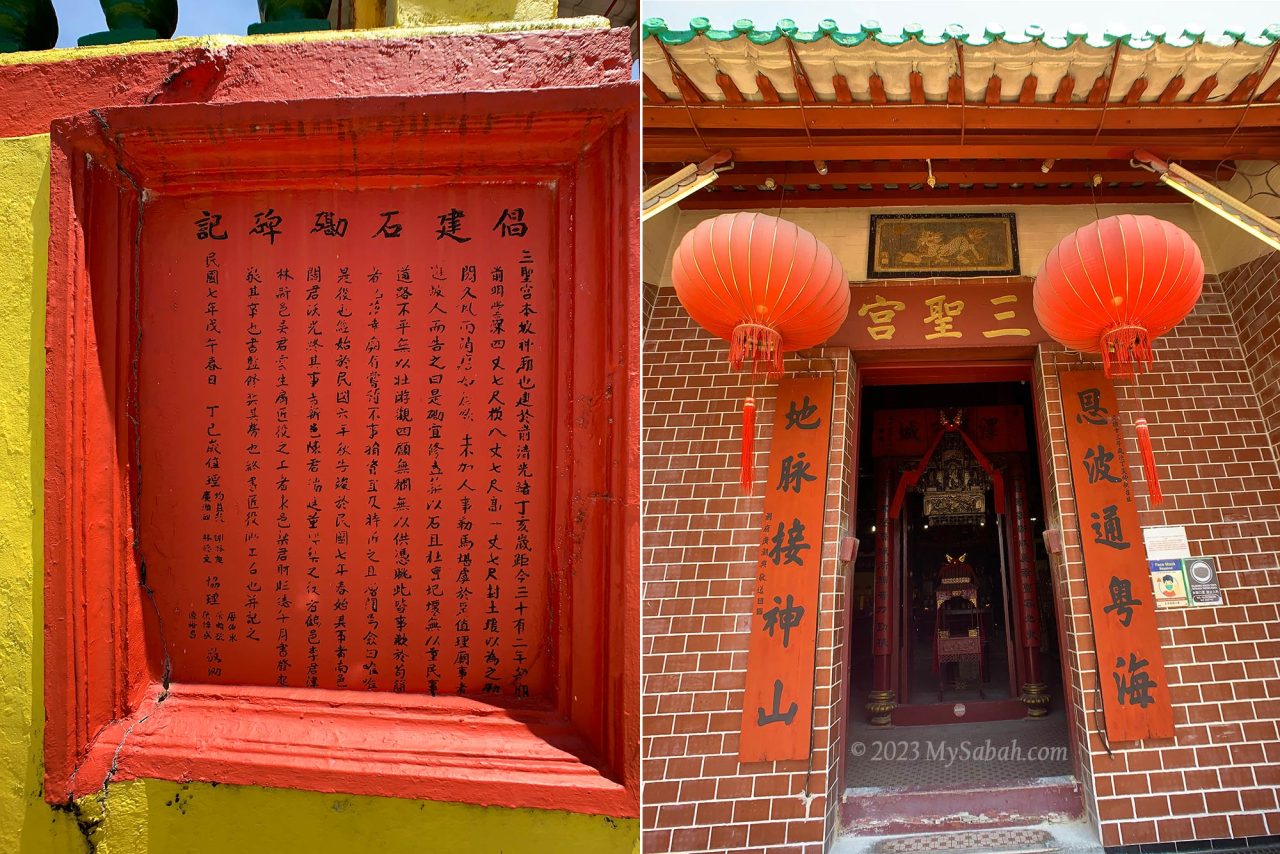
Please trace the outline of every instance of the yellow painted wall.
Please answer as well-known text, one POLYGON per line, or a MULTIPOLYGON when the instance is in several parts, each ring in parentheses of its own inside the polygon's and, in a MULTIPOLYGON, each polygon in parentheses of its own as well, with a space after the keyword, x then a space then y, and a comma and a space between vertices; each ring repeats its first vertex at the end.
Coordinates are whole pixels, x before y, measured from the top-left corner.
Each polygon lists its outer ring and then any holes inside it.
POLYGON ((44 308, 49 224, 49 136, 0 139, 0 232, 5 250, 0 265, 0 854, 290 854, 294 853, 457 854, 631 854, 639 850, 637 821, 548 811, 486 808, 465 805, 218 785, 140 781, 112 784, 106 792, 80 800, 75 811, 51 809, 42 798, 42 573, 44 308))

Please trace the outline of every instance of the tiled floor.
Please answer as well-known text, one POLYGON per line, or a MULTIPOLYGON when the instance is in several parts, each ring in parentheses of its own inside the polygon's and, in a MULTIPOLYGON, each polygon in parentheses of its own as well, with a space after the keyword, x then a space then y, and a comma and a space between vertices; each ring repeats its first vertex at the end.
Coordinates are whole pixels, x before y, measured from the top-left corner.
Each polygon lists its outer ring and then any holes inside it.
POLYGON ((849 730, 850 755, 846 784, 849 789, 897 789, 936 790, 980 788, 1021 784, 1039 779, 1071 775, 1071 767, 1064 714, 1059 710, 1043 718, 979 723, 962 723, 917 727, 873 727, 859 720, 849 730))

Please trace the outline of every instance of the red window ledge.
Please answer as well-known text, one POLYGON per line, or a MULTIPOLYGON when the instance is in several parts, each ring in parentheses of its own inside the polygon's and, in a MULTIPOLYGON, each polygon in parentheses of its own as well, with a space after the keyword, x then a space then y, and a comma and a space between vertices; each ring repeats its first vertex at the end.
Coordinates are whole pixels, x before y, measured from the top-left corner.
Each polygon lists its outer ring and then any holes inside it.
POLYGON ((111 780, 142 778, 207 781, 628 816, 638 816, 638 452, 631 438, 638 433, 638 92, 633 83, 591 89, 229 105, 166 105, 102 110, 55 125, 47 334, 46 451, 46 800, 57 803, 92 793, 111 780), (553 536, 569 564, 555 579, 559 620, 553 641, 558 662, 556 699, 544 708, 502 708, 463 698, 317 689, 169 684, 135 544, 136 471, 135 302, 144 287, 135 270, 140 195, 152 187, 234 186, 233 173, 264 180, 254 163, 289 163, 289 180, 341 180, 359 148, 361 176, 447 175, 460 168, 511 163, 556 174, 568 189, 558 229, 563 236, 559 282, 575 322, 559 346, 575 376, 570 422, 579 433, 557 470, 569 511, 553 536), (471 145, 423 130, 423 119, 471 134, 471 145), (410 156, 401 143, 406 132, 420 136, 410 156))

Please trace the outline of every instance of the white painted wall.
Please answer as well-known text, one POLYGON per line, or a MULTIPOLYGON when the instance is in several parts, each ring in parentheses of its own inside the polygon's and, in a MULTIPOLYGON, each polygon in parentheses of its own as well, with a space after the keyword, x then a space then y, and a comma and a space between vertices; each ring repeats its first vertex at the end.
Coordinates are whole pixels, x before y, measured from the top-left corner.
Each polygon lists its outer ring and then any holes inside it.
MULTIPOLYGON (((1196 213, 1213 259, 1213 271, 1226 271, 1272 251, 1271 247, 1247 232, 1197 204, 1196 213)), ((1226 184, 1223 189, 1265 215, 1280 219, 1280 196, 1270 195, 1273 191, 1268 188, 1266 178, 1270 178, 1270 186, 1280 190, 1280 164, 1266 161, 1248 161, 1240 163, 1240 170, 1251 177, 1239 174, 1226 184), (1251 192, 1261 190, 1267 194, 1247 199, 1251 192)), ((1200 177, 1212 179, 1208 174, 1200 177)))
MULTIPOLYGON (((1215 260, 1220 253, 1230 261, 1236 257, 1235 249, 1227 253, 1227 237, 1206 230, 1207 223, 1198 215, 1193 204, 1151 205, 1099 205, 1097 209, 1090 205, 987 206, 863 208, 791 208, 782 210, 781 216, 807 229, 830 246, 840 259, 850 280, 866 279, 869 220, 870 213, 913 213, 980 211, 1015 212, 1022 275, 1034 276, 1053 247, 1074 230, 1099 218, 1123 213, 1146 214, 1162 218, 1186 230, 1201 248, 1208 273, 1216 273, 1241 262, 1237 261, 1224 268, 1216 265, 1215 260), (1218 246, 1219 252, 1209 252, 1211 244, 1218 246)), ((700 221, 728 211, 681 210, 669 233, 665 224, 650 228, 656 219, 644 225, 645 281, 670 286, 670 259, 680 239, 700 221), (653 272, 661 261, 661 277, 653 272)), ((1264 250, 1265 245, 1249 237, 1264 250)))

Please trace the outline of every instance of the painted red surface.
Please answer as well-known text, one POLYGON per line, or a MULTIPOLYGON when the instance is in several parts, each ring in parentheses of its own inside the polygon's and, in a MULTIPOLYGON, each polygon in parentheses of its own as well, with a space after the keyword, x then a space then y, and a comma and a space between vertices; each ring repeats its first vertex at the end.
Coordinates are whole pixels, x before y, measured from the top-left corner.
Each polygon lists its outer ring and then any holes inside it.
MULTIPOLYGON (((890 456, 920 457, 925 454, 939 427, 939 410, 926 408, 905 410, 879 410, 873 413, 872 453, 875 457, 890 456)), ((968 407, 964 411, 965 427, 986 454, 1021 453, 1026 451, 1026 432, 1022 407, 1009 405, 968 407)))
POLYGON ((1029 347, 1050 340, 1039 324, 1032 308, 1032 288, 1030 279, 1012 278, 1005 281, 957 284, 922 282, 907 284, 858 284, 851 287, 852 301, 848 316, 829 343, 847 346, 856 351, 894 351, 915 350, 950 348, 990 348, 1029 347))
POLYGON ((533 182, 504 184, 500 194, 479 181, 396 189, 232 192, 161 198, 147 208, 143 239, 142 339, 140 363, 141 550, 165 633, 173 681, 341 688, 551 701, 556 652, 550 622, 556 310, 554 189, 533 182))
POLYGON ((823 530, 826 501, 825 479, 831 444, 834 388, 831 376, 783 378, 778 387, 761 526, 761 542, 751 618, 739 754, 741 762, 805 759, 810 756, 816 645, 818 627, 820 566, 824 552, 823 530))
POLYGON ((569 30, 545 32, 447 35, 413 38, 375 38, 289 44, 245 44, 7 66, 0 69, 0 137, 47 133, 55 120, 107 107, 180 102, 230 103, 331 97, 358 98, 462 92, 525 91, 625 83, 630 77, 629 39, 626 30, 569 30))
MULTIPOLYGON (((54 133, 48 327, 46 577, 46 798, 57 802, 95 790, 112 777, 192 779, 625 815, 637 813, 638 460, 636 451, 638 322, 636 214, 636 87, 626 84, 585 90, 108 109, 59 124, 54 133), (377 690, 360 692, 268 684, 262 661, 243 645, 224 672, 213 677, 202 623, 192 644, 188 624, 169 620, 212 592, 192 563, 188 488, 198 482, 188 454, 200 437, 201 374, 191 366, 202 335, 186 323, 203 306, 178 291, 206 269, 207 252, 192 250, 190 211, 218 201, 229 234, 266 199, 292 221, 317 195, 349 205, 352 234, 392 196, 405 200, 404 232, 432 224, 437 203, 522 205, 546 217, 547 234, 532 251, 548 251, 547 309, 555 380, 543 442, 548 480, 545 573, 548 664, 526 706, 505 699, 377 690), (479 195, 476 181, 503 189, 479 195)), ((276 250, 293 264, 312 253, 310 232, 298 243, 284 237, 276 250)), ((406 240, 409 263, 427 263, 432 235, 406 240)), ((250 263, 229 240, 219 263, 250 263)), ((244 306, 228 295, 226 317, 245 321, 244 306)), ((504 260, 509 251, 484 241, 486 260, 504 260)), ((369 249, 355 249, 351 265, 373 263, 369 249)), ((244 579, 243 553, 228 578, 244 579)))
POLYGON ((1111 742, 1130 742, 1148 738, 1171 738, 1174 734, 1174 715, 1134 490, 1120 430, 1120 412, 1114 387, 1102 371, 1064 371, 1059 374, 1073 491, 1078 507, 1081 549, 1083 553, 1105 731, 1111 742))

